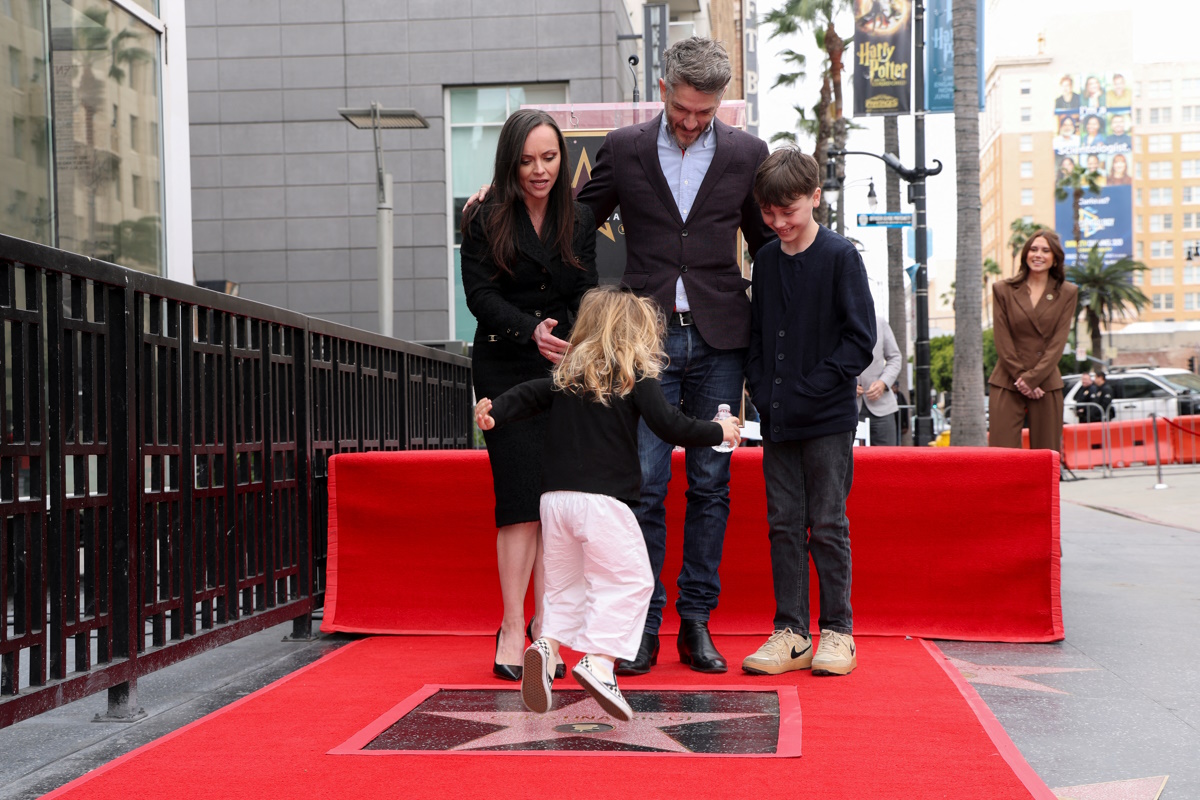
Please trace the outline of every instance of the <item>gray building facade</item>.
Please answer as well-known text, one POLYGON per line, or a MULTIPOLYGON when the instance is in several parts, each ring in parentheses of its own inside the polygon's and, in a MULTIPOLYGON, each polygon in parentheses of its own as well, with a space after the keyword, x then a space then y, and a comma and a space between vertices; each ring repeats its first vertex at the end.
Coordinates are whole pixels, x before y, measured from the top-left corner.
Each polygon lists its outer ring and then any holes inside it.
POLYGON ((637 42, 617 39, 632 29, 624 0, 190 0, 186 3, 190 109, 194 268, 197 281, 234 281, 243 296, 356 327, 377 330, 375 157, 372 132, 353 128, 338 115, 338 107, 365 107, 375 100, 390 108, 414 108, 431 123, 427 130, 383 132, 385 167, 394 177, 395 231, 394 336, 412 341, 469 338, 474 321, 465 319, 456 265, 454 218, 468 187, 486 182, 498 127, 520 102, 623 102, 633 93, 626 57, 638 51, 637 42))

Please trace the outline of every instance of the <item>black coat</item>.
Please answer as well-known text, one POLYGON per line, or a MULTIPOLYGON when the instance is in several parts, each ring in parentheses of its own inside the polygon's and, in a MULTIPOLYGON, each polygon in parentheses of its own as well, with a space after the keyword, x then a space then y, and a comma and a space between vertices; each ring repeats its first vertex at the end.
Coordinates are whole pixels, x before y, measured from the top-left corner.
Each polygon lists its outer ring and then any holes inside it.
POLYGON ((540 354, 532 338, 533 330, 547 317, 559 322, 552 332, 559 338, 568 339, 583 293, 599 283, 595 263, 596 226, 590 209, 576 202, 573 250, 584 269, 564 264, 558 251, 540 241, 523 206, 518 212, 518 248, 511 275, 500 271, 489 256, 482 219, 492 208, 486 203, 470 224, 461 249, 462 278, 466 303, 477 322, 473 354, 473 372, 477 397, 492 397, 524 381, 545 376, 552 364, 540 354))
POLYGON ((611 131, 600 148, 589 179, 577 197, 590 207, 597 221, 603 223, 619 204, 627 249, 624 283, 641 295, 655 298, 665 311, 673 310, 676 280, 681 275, 698 332, 711 347, 722 349, 745 348, 749 342, 750 304, 739 266, 737 233, 740 227, 752 256, 766 242, 776 237, 764 223, 752 192, 756 170, 769 153, 765 141, 715 120, 716 150, 686 222, 682 220, 657 156, 661 113, 652 120, 611 131))

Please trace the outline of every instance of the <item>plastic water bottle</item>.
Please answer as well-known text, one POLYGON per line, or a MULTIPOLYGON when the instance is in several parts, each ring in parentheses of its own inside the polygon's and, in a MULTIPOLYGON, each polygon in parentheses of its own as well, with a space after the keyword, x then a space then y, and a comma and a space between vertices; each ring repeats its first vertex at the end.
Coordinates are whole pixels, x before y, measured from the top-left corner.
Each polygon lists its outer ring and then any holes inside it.
MULTIPOLYGON (((712 421, 719 422, 732 416, 729 404, 720 404, 716 415, 712 421)), ((711 448, 718 452, 727 453, 733 450, 734 446, 725 441, 711 448)))

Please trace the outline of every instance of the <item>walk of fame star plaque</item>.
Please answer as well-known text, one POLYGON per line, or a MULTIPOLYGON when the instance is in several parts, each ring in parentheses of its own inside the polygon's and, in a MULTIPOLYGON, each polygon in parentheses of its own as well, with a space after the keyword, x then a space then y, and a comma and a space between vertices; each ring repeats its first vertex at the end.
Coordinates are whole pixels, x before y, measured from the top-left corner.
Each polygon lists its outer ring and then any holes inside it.
POLYGON ((635 713, 632 721, 617 721, 602 710, 586 692, 577 688, 554 690, 552 710, 545 714, 532 713, 523 706, 518 690, 491 687, 426 685, 330 753, 339 755, 456 754, 623 755, 753 757, 799 757, 801 753, 801 709, 795 687, 732 686, 721 687, 642 686, 624 693, 635 713))

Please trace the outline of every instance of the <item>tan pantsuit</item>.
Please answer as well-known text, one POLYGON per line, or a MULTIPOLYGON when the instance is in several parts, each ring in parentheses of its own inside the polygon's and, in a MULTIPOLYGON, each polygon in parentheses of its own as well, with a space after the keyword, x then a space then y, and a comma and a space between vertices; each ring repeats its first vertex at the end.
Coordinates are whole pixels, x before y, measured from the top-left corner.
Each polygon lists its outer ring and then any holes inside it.
POLYGON ((1063 405, 1063 381, 1056 365, 1062 356, 1076 311, 1077 287, 1070 283, 1059 283, 1051 279, 1035 307, 1027 283, 998 282, 993 286, 995 343, 998 361, 989 381, 989 446, 1020 448, 1023 422, 1027 410, 1029 415, 1031 448, 1060 450, 1062 433, 1063 405), (1044 396, 1036 400, 1028 398, 1017 389, 1015 383, 1019 377, 1030 387, 1043 389, 1044 396))

